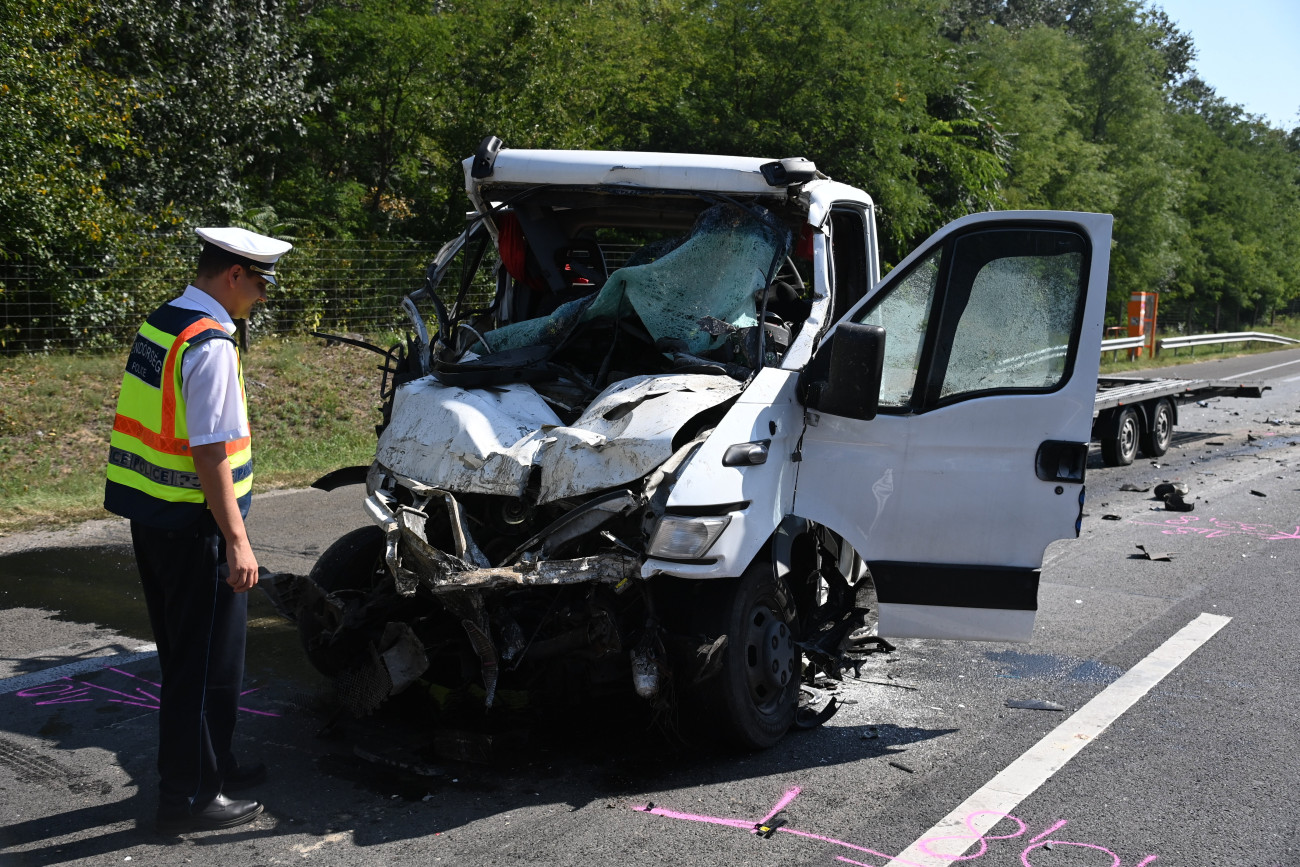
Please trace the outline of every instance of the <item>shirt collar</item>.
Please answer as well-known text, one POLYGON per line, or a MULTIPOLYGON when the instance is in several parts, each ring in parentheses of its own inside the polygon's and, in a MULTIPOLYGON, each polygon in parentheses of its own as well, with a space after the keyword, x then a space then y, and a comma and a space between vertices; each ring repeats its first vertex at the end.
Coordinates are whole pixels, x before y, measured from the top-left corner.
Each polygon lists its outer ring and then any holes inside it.
POLYGON ((235 330, 235 324, 227 311, 215 298, 192 284, 187 286, 183 294, 172 304, 202 311, 216 321, 229 333, 233 334, 235 330))

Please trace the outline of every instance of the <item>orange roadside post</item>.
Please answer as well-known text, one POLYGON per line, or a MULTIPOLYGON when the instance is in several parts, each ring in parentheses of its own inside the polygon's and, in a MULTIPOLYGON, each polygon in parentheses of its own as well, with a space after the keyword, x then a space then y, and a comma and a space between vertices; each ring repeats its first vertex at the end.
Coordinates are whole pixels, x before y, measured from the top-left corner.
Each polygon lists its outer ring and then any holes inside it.
POLYGON ((1129 359, 1132 360, 1141 356, 1144 349, 1151 358, 1155 356, 1155 334, 1158 298, 1158 294, 1153 292, 1136 292, 1131 294, 1128 306, 1128 336, 1133 337, 1144 335, 1148 337, 1143 346, 1129 350, 1129 359))

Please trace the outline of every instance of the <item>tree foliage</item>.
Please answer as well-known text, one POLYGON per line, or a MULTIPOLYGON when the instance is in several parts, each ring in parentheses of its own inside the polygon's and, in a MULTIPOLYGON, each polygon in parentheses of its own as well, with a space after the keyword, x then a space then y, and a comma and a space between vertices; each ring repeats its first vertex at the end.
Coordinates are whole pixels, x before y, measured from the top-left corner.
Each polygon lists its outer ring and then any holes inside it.
POLYGON ((130 146, 129 121, 134 98, 130 86, 85 66, 81 61, 93 9, 87 0, 0 0, 0 237, 0 302, 37 311, 25 322, 8 321, 0 333, 0 348, 40 348, 34 341, 35 329, 49 324, 44 311, 62 310, 64 324, 85 336, 104 323, 108 305, 94 303, 92 285, 96 272, 111 265, 120 240, 131 235, 142 218, 108 191, 110 174, 130 146))
POLYGON ((1252 325, 1260 315, 1269 316, 1296 295, 1295 276, 1300 265, 1300 254, 1291 240, 1300 232, 1300 171, 1294 139, 1214 95, 1202 82, 1194 78, 1178 91, 1175 120, 1182 149, 1180 159, 1188 179, 1182 206, 1185 228, 1169 288, 1170 300, 1181 302, 1191 316, 1198 310, 1208 319, 1212 310, 1216 328, 1226 306, 1236 325, 1243 310, 1250 312, 1252 325))
POLYGON ((0 254, 7 263, 46 267, 92 255, 95 243, 122 229, 127 213, 106 191, 107 177, 114 163, 129 146, 129 121, 133 97, 129 87, 81 64, 81 52, 92 11, 90 0, 0 0, 4 26, 0 28, 0 215, 0 254))
POLYGON ((295 158, 274 148, 273 133, 282 128, 298 125, 320 96, 305 86, 310 58, 298 49, 281 0, 101 0, 97 16, 98 32, 83 55, 88 67, 134 85, 136 104, 129 123, 133 147, 113 177, 114 186, 145 212, 174 209, 187 219, 212 222, 232 219, 263 196, 278 164, 295 158))

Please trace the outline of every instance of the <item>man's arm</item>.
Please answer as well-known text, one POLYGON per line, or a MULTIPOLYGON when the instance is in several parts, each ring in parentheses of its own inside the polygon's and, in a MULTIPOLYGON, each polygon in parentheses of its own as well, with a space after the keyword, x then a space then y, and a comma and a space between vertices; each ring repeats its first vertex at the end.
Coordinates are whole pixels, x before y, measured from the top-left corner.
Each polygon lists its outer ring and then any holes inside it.
POLYGON ((246 592, 258 582, 258 565, 250 544, 234 492, 233 480, 224 442, 192 446, 192 454, 202 490, 225 541, 229 571, 227 582, 236 592, 246 592))

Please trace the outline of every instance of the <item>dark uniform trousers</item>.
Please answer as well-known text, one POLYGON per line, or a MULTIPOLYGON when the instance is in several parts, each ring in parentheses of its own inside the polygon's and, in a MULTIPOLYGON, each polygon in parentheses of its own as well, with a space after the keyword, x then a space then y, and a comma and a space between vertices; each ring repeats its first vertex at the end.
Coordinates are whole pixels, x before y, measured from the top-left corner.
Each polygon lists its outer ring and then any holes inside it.
POLYGON ((226 544, 210 512, 183 529, 164 530, 131 521, 133 544, 162 671, 158 765, 161 806, 202 809, 221 791, 223 773, 235 769, 231 745, 243 680, 248 594, 235 594, 227 583, 226 544))

